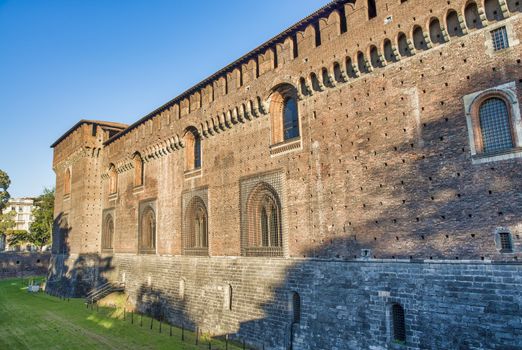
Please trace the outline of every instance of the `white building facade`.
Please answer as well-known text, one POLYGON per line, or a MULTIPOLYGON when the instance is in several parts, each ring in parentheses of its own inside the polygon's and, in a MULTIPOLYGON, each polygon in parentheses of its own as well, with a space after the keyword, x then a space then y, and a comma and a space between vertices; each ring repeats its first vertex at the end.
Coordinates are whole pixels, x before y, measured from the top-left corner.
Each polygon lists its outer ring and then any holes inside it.
MULTIPOLYGON (((32 211, 34 207, 34 198, 11 198, 4 209, 2 214, 6 214, 10 212, 14 212, 15 214, 12 220, 16 223, 12 230, 22 230, 29 231, 30 226, 34 219, 32 211)), ((0 235, 0 251, 5 250, 31 250, 33 246, 29 245, 24 245, 21 247, 16 246, 11 248, 8 243, 7 237, 4 235, 0 235)))

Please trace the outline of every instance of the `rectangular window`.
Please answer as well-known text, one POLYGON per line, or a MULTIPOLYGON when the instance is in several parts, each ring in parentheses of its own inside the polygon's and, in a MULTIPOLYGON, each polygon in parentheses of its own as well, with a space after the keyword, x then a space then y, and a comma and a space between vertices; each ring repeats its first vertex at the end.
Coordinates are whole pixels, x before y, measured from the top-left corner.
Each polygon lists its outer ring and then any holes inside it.
POLYGON ((512 244, 511 240, 510 233, 506 232, 503 232, 499 233, 500 244, 501 248, 501 252, 512 252, 512 244))
POLYGON ((491 32, 492 39, 494 51, 497 51, 505 49, 509 47, 509 44, 507 34, 506 27, 503 26, 492 31, 491 32))

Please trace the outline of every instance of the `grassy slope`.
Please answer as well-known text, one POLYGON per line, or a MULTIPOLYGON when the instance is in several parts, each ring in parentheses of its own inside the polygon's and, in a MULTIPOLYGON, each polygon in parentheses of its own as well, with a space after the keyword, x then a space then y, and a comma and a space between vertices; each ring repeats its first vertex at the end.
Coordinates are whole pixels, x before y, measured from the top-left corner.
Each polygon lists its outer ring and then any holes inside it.
MULTIPOLYGON (((181 330, 173 328, 173 336, 169 337, 169 326, 163 325, 162 329, 163 333, 159 334, 159 323, 154 321, 153 330, 150 330, 150 319, 143 317, 143 328, 139 324, 139 316, 134 315, 134 324, 130 323, 129 317, 124 321, 120 312, 107 308, 101 308, 97 311, 87 310, 82 299, 73 299, 66 301, 41 293, 35 294, 27 292, 25 286, 26 282, 11 279, 0 281, 0 349, 8 349, 12 350, 21 349, 83 349, 208 349, 208 342, 195 346, 194 334, 185 331, 185 342, 181 342, 181 330)), ((213 340, 211 349, 226 349, 224 344, 213 340)), ((229 349, 240 349, 229 344, 229 349)))

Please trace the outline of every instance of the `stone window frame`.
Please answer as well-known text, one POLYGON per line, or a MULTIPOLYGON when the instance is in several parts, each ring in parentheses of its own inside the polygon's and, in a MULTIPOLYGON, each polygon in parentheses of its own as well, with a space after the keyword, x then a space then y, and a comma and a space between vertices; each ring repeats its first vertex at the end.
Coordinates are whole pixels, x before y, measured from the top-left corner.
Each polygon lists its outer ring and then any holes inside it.
POLYGON ((407 319, 407 315, 406 310, 403 303, 399 300, 395 300, 392 298, 386 302, 386 315, 387 335, 387 339, 392 349, 402 349, 408 345, 407 319), (396 320, 394 310, 394 306, 398 306, 402 309, 403 315, 403 320, 404 335, 404 339, 397 339, 396 328, 396 320))
POLYGON ((211 226, 210 211, 208 197, 208 188, 205 187, 185 192, 182 196, 182 229, 181 240, 182 254, 189 256, 210 256, 211 239, 211 226), (206 246, 195 247, 190 244, 192 238, 195 234, 193 222, 195 218, 195 211, 203 208, 206 219, 206 246))
POLYGON ((478 164, 522 157, 522 124, 520 108, 517 92, 516 82, 513 81, 505 84, 469 94, 463 97, 465 111, 472 164, 478 164), (491 153, 486 153, 482 152, 482 135, 480 127, 479 110, 482 104, 490 98, 500 98, 505 102, 508 110, 514 147, 506 151, 491 153))
POLYGON ((140 201, 138 211, 138 223, 137 242, 138 254, 148 254, 152 255, 157 254, 158 230, 158 215, 156 203, 156 199, 155 198, 151 199, 140 201), (142 231, 142 221, 144 215, 149 208, 154 214, 154 237, 153 242, 154 246, 153 248, 145 247, 141 247, 142 231))
POLYGON ((514 47, 518 46, 520 42, 516 34, 516 30, 514 29, 512 21, 503 21, 493 24, 487 26, 487 35, 485 35, 486 41, 485 39, 486 54, 490 57, 495 57, 506 54, 511 51, 514 47), (491 33, 496 30, 502 28, 500 27, 505 27, 507 39, 509 46, 501 50, 495 50, 493 40, 491 33))
POLYGON ((247 207, 249 226, 249 242, 248 249, 282 249, 281 209, 280 199, 275 189, 265 182, 261 182, 251 190, 247 203, 247 207), (266 240, 265 237, 265 231, 263 223, 263 210, 265 210, 266 218, 266 240), (266 213, 267 206, 270 206, 270 213, 266 213), (275 213, 275 223, 271 222, 275 213), (272 238, 276 238, 274 243, 272 238), (275 233, 271 230, 275 229, 275 233))
POLYGON ((288 229, 286 221, 287 214, 287 210, 285 206, 285 200, 286 196, 283 175, 279 170, 262 174, 258 174, 240 179, 240 209, 241 241, 241 255, 249 257, 258 257, 281 258, 288 256, 288 229), (260 245, 252 245, 251 242, 256 239, 261 229, 259 220, 260 216, 255 213, 259 206, 259 202, 254 200, 258 197, 262 197, 268 191, 272 196, 277 195, 276 203, 278 206, 278 223, 280 231, 281 241, 281 246, 276 246, 264 247, 260 245))
POLYGON ((198 129, 194 126, 190 126, 185 129, 183 137, 184 159, 185 179, 203 175, 201 171, 203 164, 203 147, 202 136, 198 129), (199 156, 200 157, 196 157, 196 150, 199 156))
POLYGON ((283 82, 272 88, 268 100, 270 101, 269 106, 270 126, 271 130, 270 135, 270 152, 271 156, 277 155, 291 151, 302 149, 302 119, 300 113, 299 101, 297 88, 292 84, 287 82, 283 82), (284 107, 288 99, 294 99, 296 106, 298 136, 291 138, 285 139, 284 130, 284 107))
POLYGON ((113 208, 109 208, 104 210, 102 214, 101 236, 100 245, 102 254, 103 253, 111 253, 114 251, 115 229, 116 228, 115 223, 115 209, 113 208), (113 225, 113 227, 111 247, 106 247, 105 244, 105 236, 107 233, 107 229, 106 225, 108 217, 111 217, 113 225))
POLYGON ((495 246, 498 252, 502 254, 514 254, 515 252, 515 244, 513 235, 510 229, 506 227, 497 227, 494 232, 494 238, 495 246), (506 249, 502 247, 502 243, 501 236, 503 234, 507 234, 510 244, 510 248, 506 249))

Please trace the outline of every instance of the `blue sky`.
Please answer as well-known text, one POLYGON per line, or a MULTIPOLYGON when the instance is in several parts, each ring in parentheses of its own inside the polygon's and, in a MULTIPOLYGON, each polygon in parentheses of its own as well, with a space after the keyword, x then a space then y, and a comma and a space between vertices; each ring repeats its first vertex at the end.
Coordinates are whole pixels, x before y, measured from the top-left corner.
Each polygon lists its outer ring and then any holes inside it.
POLYGON ((38 195, 46 187, 54 186, 51 143, 82 118, 132 123, 154 109, 326 4, 329 0, 265 0, 261 1, 239 0, 216 1, 142 0, 0 0, 0 169, 8 172, 12 182, 9 191, 13 197, 38 195))

